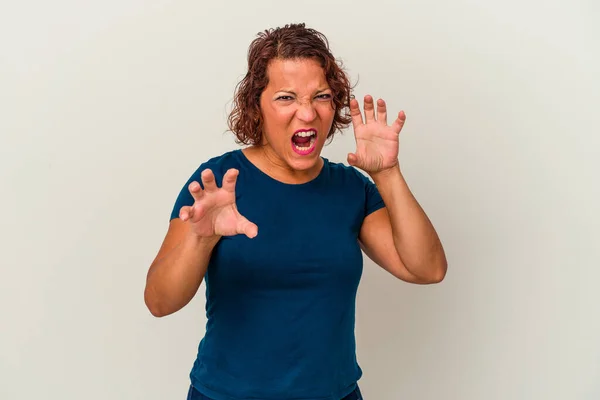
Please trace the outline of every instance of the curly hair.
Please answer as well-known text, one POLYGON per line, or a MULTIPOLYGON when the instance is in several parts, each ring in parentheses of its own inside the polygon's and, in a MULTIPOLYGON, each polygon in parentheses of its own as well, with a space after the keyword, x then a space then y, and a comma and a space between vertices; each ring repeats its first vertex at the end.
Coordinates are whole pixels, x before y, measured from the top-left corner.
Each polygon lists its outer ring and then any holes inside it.
POLYGON ((268 82, 267 68, 272 59, 314 59, 319 62, 325 73, 325 77, 332 92, 332 99, 334 103, 335 113, 333 123, 327 138, 332 138, 336 131, 346 128, 351 121, 349 110, 350 93, 352 89, 341 62, 335 59, 330 50, 327 38, 321 33, 313 29, 306 28, 304 23, 298 23, 259 32, 251 44, 248 51, 248 69, 246 75, 236 86, 233 101, 233 108, 228 118, 229 129, 234 133, 238 144, 256 145, 261 143, 263 122, 260 106, 260 97, 268 82))

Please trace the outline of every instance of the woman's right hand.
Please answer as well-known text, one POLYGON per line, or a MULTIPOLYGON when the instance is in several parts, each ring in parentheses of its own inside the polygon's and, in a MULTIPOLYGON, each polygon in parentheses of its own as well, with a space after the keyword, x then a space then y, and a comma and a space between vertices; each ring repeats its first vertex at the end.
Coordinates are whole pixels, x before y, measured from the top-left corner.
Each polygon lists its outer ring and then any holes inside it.
POLYGON ((180 220, 189 222, 192 233, 200 237, 231 236, 243 234, 250 238, 254 238, 258 232, 258 227, 238 212, 235 201, 235 186, 239 171, 235 169, 229 169, 224 175, 221 189, 217 187, 214 175, 209 168, 201 172, 201 179, 204 187, 204 191, 199 183, 195 181, 190 183, 188 188, 194 199, 194 205, 182 207, 179 214, 180 220))

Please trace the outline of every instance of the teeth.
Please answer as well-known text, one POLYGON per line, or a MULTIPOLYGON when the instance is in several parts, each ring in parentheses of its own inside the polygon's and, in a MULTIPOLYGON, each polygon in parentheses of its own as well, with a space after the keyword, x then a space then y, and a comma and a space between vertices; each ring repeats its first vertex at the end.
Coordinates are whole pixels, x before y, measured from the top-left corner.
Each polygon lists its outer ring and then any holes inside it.
POLYGON ((296 133, 295 135, 298 136, 303 137, 307 137, 311 136, 316 135, 316 131, 312 130, 311 131, 301 132, 296 133))
POLYGON ((299 146, 295 144, 293 144, 296 148, 297 149, 301 151, 306 151, 312 148, 315 142, 315 137, 312 137, 310 141, 310 142, 309 146, 303 147, 299 146))

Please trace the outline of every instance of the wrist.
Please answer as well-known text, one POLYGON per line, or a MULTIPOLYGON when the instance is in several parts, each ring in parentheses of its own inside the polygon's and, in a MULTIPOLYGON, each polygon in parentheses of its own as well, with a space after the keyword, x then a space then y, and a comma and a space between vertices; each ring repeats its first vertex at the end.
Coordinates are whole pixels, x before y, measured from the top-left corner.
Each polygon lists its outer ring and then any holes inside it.
POLYGON ((368 173, 376 184, 378 180, 379 181, 389 179, 392 177, 401 176, 401 172, 400 170, 399 163, 396 163, 394 166, 383 169, 378 171, 372 172, 368 173))
POLYGON ((214 247, 221 237, 220 235, 201 236, 195 233, 190 230, 186 237, 186 241, 191 245, 195 247, 197 246, 204 247, 214 247))

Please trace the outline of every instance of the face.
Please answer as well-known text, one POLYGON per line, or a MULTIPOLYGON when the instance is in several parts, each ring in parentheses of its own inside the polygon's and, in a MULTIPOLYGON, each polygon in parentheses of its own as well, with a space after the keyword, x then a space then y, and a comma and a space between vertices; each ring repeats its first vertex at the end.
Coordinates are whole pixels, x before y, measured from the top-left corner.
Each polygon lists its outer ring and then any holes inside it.
POLYGON ((320 154, 332 125, 335 114, 332 92, 327 82, 322 68, 317 61, 311 59, 291 60, 277 60, 270 63, 267 71, 269 82, 261 95, 260 104, 263 120, 263 143, 269 156, 283 167, 297 171, 305 171, 320 167, 320 154))

